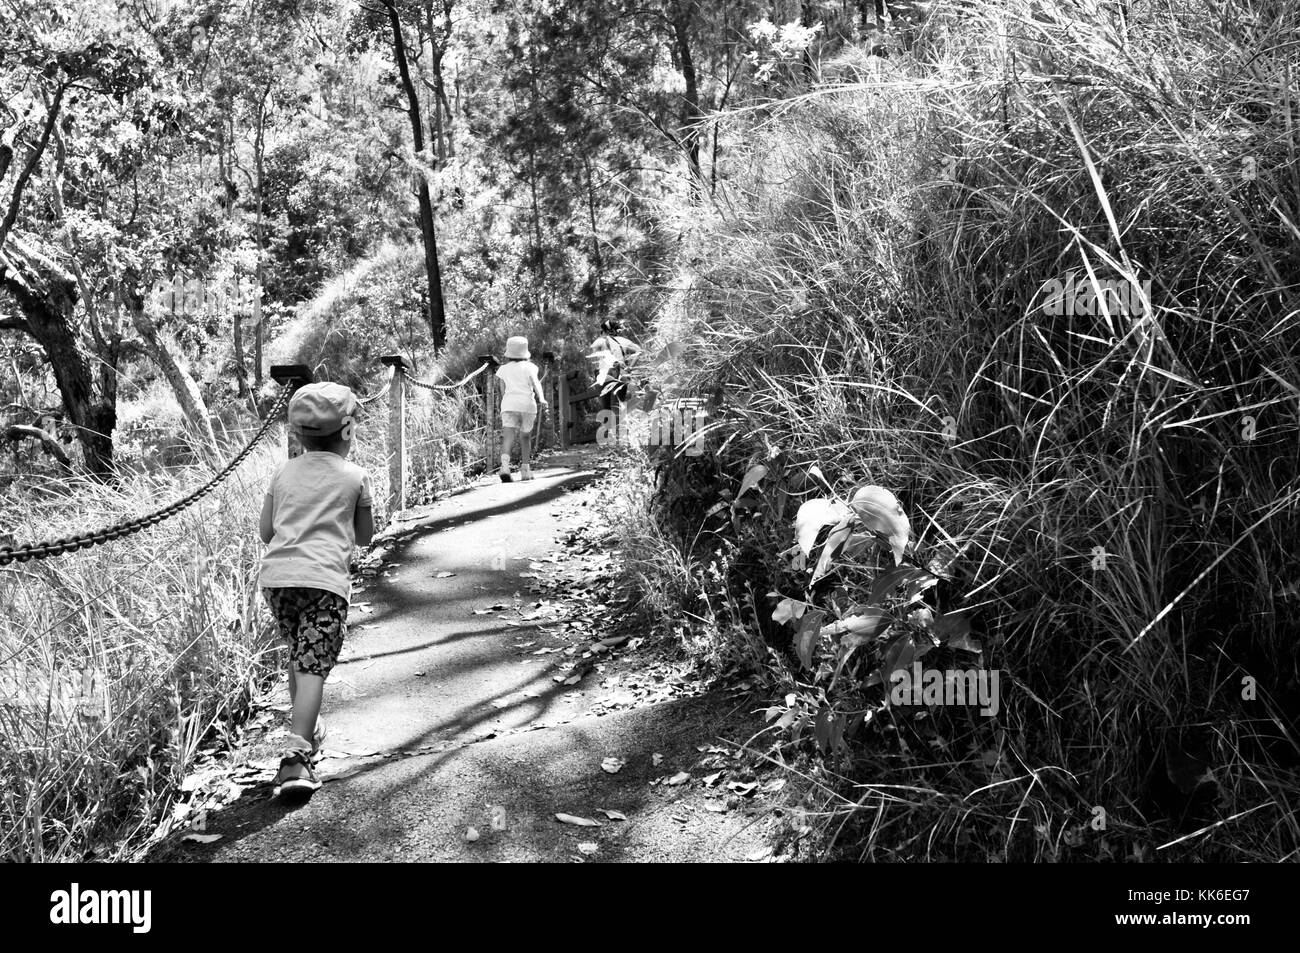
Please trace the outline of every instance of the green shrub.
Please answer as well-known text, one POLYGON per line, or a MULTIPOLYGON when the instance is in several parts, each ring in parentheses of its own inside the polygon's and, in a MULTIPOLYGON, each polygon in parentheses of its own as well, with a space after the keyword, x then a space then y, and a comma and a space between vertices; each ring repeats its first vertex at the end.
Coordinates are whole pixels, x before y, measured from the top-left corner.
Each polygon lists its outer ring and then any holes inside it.
MULTIPOLYGON (((853 738, 845 771, 872 781, 829 798, 833 828, 869 857, 1280 859, 1297 849, 1294 712, 1299 709, 1294 541, 1300 528, 1295 400, 1300 393, 1293 290, 1297 283, 1296 126, 1289 111, 1287 47, 1300 23, 1300 12, 1285 4, 1249 3, 1253 15, 1226 22, 1200 1, 1118 13, 1014 1, 935 6, 911 57, 841 63, 838 83, 791 101, 739 111, 748 147, 682 257, 695 265, 677 303, 696 316, 686 390, 727 392, 729 437, 716 443, 720 477, 687 508, 663 505, 664 540, 695 539, 695 571, 715 553, 748 552, 716 587, 787 659, 786 685, 816 711, 865 705, 870 666, 848 669, 834 688, 800 667, 790 626, 772 623, 774 600, 746 609, 746 593, 774 591, 803 600, 808 571, 772 565, 772 554, 788 549, 796 512, 803 501, 873 483, 893 490, 915 527, 913 553, 952 552, 944 582, 923 596, 935 613, 961 610, 974 624, 988 666, 1004 673, 1000 714, 968 723, 930 712, 930 726, 879 708, 879 729, 853 738), (1053 287, 1073 274, 1150 290, 1129 300, 1131 312, 1047 314, 1053 287), (700 517, 758 463, 772 468, 760 506, 711 525, 700 517)), ((843 606, 863 601, 882 566, 850 557, 823 582, 843 606)))

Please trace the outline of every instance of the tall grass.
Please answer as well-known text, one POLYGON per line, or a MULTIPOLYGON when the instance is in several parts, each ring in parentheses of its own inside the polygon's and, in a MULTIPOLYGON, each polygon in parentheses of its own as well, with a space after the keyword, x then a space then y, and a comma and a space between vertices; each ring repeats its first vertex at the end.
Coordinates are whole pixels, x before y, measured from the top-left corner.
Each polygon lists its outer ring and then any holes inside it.
MULTIPOLYGON (((992 722, 971 725, 935 712, 937 736, 884 717, 859 737, 826 802, 829 838, 866 858, 987 857, 1022 859, 1281 859, 1297 851, 1297 570, 1300 361, 1296 345, 1300 160, 1292 75, 1300 12, 1286 3, 1195 0, 1134 8, 1125 22, 1112 4, 971 1, 934 6, 911 55, 882 60, 851 52, 834 65, 835 81, 788 100, 745 109, 731 118, 732 177, 689 240, 696 391, 728 390, 731 423, 717 460, 730 490, 750 463, 770 464, 766 506, 733 528, 704 533, 724 567, 722 588, 745 623, 779 647, 790 639, 755 593, 798 590, 808 580, 771 555, 790 543, 790 522, 801 498, 826 494, 812 464, 842 493, 867 482, 891 488, 912 518, 919 552, 961 552, 938 592, 942 610, 975 609, 990 665, 1004 673, 1003 709, 992 722), (1045 287, 1070 274, 1152 284, 1145 315, 1044 313, 1045 287)), ((695 539, 721 487, 699 476, 659 510, 680 540, 695 539)), ((874 704, 862 671, 835 689, 844 704, 874 704)), ((792 663, 786 682, 821 698, 829 686, 792 663)), ((837 593, 851 601, 871 570, 839 576, 837 593)), ((678 477, 703 474, 700 462, 681 461, 678 477)))
MULTIPOLYGON (((268 618, 255 587, 261 548, 254 532, 263 494, 275 465, 284 459, 284 432, 279 426, 216 493, 176 517, 132 537, 47 560, 0 568, 0 800, 0 858, 26 860, 124 859, 132 856, 171 808, 177 786, 199 749, 230 735, 275 670, 268 618)), ((93 526, 109 526, 179 497, 205 480, 206 473, 185 467, 141 473, 127 466, 116 483, 30 474, 7 489, 0 501, 14 518, 2 527, 20 542, 69 535, 93 526)), ((481 463, 481 402, 472 391, 437 394, 413 390, 407 404, 408 505, 429 502, 442 490, 462 485, 481 463)), ((372 473, 378 521, 388 524, 388 401, 382 397, 368 407, 357 433, 351 458, 372 473)))
MULTIPOLYGON (((211 496, 178 516, 129 538, 47 560, 13 564, 0 570, 0 852, 6 860, 126 859, 169 809, 176 786, 205 736, 210 741, 233 728, 266 678, 267 629, 254 585, 260 548, 254 532, 262 494, 278 451, 274 442, 259 449, 211 496)), ((206 478, 201 473, 130 474, 113 484, 70 478, 5 491, 4 510, 18 519, 5 526, 20 542, 61 536, 139 515, 179 496, 206 478)))
MULTIPOLYGON (((410 386, 406 390, 405 419, 406 432, 407 506, 416 506, 432 502, 440 494, 463 485, 482 470, 486 458, 483 427, 486 419, 483 396, 475 386, 479 380, 451 391, 430 391, 410 386)), ((368 469, 372 477, 378 526, 387 524, 390 492, 390 400, 386 397, 381 397, 364 408, 350 460, 368 469)))

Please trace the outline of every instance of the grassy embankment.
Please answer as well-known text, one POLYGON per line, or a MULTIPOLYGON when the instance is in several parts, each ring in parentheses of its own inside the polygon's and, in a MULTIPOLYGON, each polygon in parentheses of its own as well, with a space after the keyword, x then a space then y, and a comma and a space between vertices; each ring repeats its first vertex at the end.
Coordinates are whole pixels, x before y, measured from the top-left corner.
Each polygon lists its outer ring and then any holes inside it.
POLYGON ((864 858, 1278 860, 1297 851, 1298 568, 1297 281, 1300 262, 1300 128, 1292 80, 1300 11, 1285 3, 1222 6, 1197 0, 1115 15, 1012 0, 937 6, 912 52, 881 60, 851 51, 812 94, 739 112, 726 121, 732 176, 686 241, 693 286, 663 321, 661 340, 690 340, 687 389, 727 388, 728 418, 709 454, 662 470, 660 489, 629 481, 650 514, 629 532, 647 607, 678 619, 691 647, 721 664, 770 659, 776 696, 770 733, 825 752, 818 784, 822 843, 864 858), (928 608, 918 614, 903 593, 870 591, 895 559, 860 538, 832 540, 827 574, 807 588, 831 526, 821 529, 805 565, 789 549, 800 504, 875 484, 895 493, 912 529, 902 562, 928 608), (921 653, 926 667, 998 670, 1001 708, 990 719, 965 708, 885 708, 879 678, 921 653), (881 624, 803 633, 804 661, 793 643, 802 619, 774 622, 772 590, 792 599, 782 612, 826 611, 825 623, 882 610, 881 624), (961 610, 982 652, 955 649, 934 621, 961 610), (736 508, 708 514, 759 464, 768 469, 736 508), (1150 290, 1099 305, 1086 299, 1105 283, 1150 290), (1080 294, 1053 315, 1051 293, 1074 276, 1080 294))

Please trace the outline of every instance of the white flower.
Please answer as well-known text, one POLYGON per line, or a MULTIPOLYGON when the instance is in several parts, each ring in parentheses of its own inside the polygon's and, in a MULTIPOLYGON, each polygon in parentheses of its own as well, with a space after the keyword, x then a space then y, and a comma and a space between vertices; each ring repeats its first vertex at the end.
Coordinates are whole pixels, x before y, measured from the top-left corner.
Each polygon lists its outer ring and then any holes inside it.
POLYGON ((765 17, 756 23, 752 24, 748 27, 748 32, 755 41, 771 41, 777 36, 777 27, 765 17))

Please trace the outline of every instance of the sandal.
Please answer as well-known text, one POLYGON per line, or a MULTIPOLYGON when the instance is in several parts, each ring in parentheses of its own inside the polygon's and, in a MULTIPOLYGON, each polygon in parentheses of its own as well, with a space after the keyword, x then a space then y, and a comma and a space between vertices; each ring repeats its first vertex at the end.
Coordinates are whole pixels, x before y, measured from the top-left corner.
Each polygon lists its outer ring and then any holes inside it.
POLYGON ((273 796, 285 804, 298 805, 305 803, 321 785, 312 765, 309 753, 299 750, 292 750, 282 758, 279 770, 276 776, 273 796))

